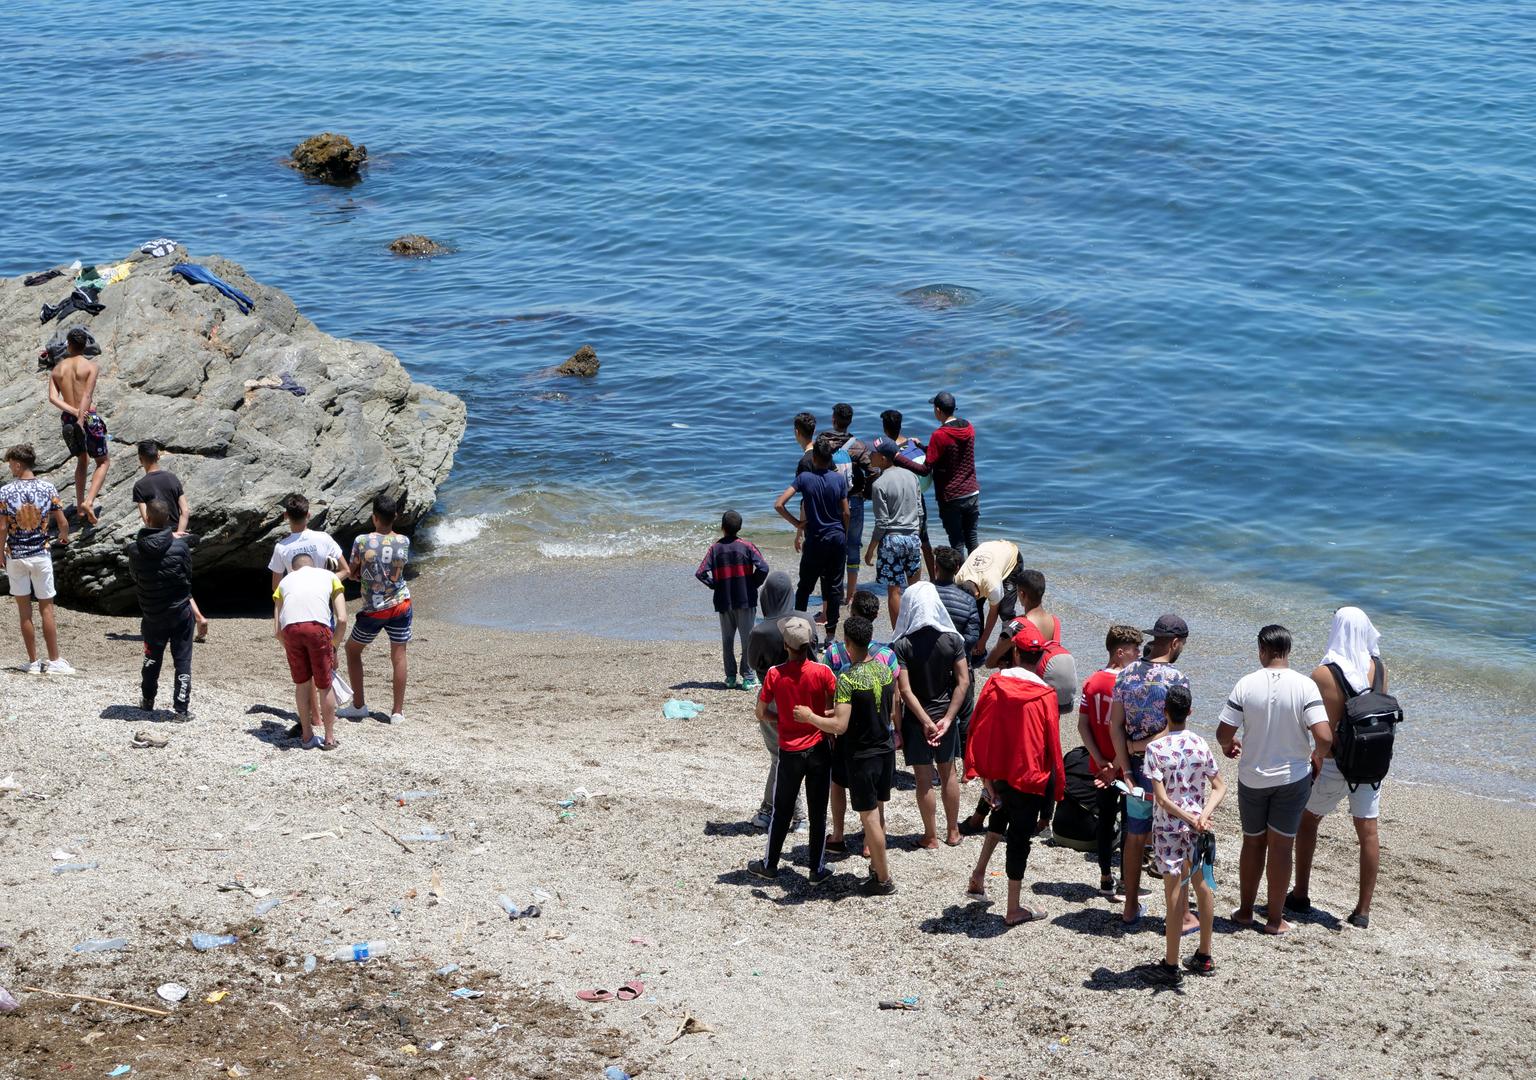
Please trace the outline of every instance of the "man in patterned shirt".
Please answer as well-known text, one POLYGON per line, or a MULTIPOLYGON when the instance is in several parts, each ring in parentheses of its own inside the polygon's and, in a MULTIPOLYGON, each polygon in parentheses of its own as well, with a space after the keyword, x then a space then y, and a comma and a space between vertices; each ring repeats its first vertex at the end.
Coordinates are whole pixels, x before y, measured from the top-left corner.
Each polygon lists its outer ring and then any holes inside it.
POLYGON ((1127 797, 1125 842, 1121 860, 1125 902, 1122 920, 1127 926, 1136 922, 1144 910, 1138 899, 1142 862, 1154 819, 1148 779, 1142 772, 1147 744, 1167 727, 1164 705, 1167 690, 1174 685, 1189 688, 1188 678, 1174 666, 1190 633, 1186 621, 1175 614, 1160 615, 1152 629, 1145 631, 1151 639, 1147 657, 1130 664, 1116 677, 1109 718, 1110 732, 1115 751, 1115 764, 1131 786, 1143 790, 1143 797, 1127 797))
POLYGON ((47 519, 52 516, 57 524, 59 546, 68 544, 68 524, 55 486, 34 476, 36 456, 30 443, 12 446, 4 455, 14 480, 0 489, 0 542, 3 546, 10 593, 17 600, 22 640, 28 655, 27 673, 74 674, 75 669, 61 657, 58 649, 54 608, 55 586, 49 543, 47 519), (39 605, 48 660, 46 664, 38 655, 31 609, 34 598, 39 605))
POLYGON ((355 538, 349 560, 349 575, 360 582, 363 605, 354 622, 345 650, 353 698, 352 706, 337 710, 337 716, 358 720, 369 716, 364 697, 362 654, 365 647, 384 631, 390 641, 393 701, 388 723, 396 724, 404 722, 403 708, 407 677, 406 645, 412 638, 413 619, 410 592, 404 577, 410 550, 410 539, 392 530, 397 514, 397 502, 387 494, 375 498, 372 515, 374 531, 355 538))

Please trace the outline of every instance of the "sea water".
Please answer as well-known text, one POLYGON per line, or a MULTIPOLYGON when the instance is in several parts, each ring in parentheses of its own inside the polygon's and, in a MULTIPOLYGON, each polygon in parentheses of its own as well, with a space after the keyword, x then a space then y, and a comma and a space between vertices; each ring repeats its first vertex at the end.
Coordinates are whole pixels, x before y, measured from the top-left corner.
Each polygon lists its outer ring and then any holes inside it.
MULTIPOLYGON (((932 426, 926 399, 948 388, 977 427, 983 534, 1017 537, 1060 597, 1103 623, 1181 610, 1239 671, 1258 622, 1283 615, 1314 652, 1334 605, 1364 605, 1411 682, 1409 768, 1496 795, 1536 796, 1532 608, 1536 538, 1536 198, 1536 36, 1522 4, 1489 2, 1039 3, 406 3, 264 3, 259 5, 8 3, 0 13, 0 201, 8 220, 0 274, 117 257, 158 235, 237 259, 332 334, 375 341, 399 354, 416 377, 465 397, 470 429, 420 548, 445 591, 474 575, 464 617, 514 626, 565 625, 560 596, 527 581, 667 575, 679 591, 661 622, 612 602, 602 626, 709 638, 713 623, 687 575, 722 508, 734 506, 792 562, 769 506, 793 471, 792 414, 852 402, 856 434, 874 436, 880 409, 898 407, 918 435, 932 426), (309 183, 280 163, 295 141, 321 130, 343 131, 370 148, 366 180, 350 189, 309 183), (384 247, 402 232, 424 232, 458 249, 437 260, 401 260, 384 247), (603 360, 596 380, 555 379, 547 370, 586 342, 603 360)), ((1091 665, 1103 626, 1088 624, 1069 643, 1091 665)))

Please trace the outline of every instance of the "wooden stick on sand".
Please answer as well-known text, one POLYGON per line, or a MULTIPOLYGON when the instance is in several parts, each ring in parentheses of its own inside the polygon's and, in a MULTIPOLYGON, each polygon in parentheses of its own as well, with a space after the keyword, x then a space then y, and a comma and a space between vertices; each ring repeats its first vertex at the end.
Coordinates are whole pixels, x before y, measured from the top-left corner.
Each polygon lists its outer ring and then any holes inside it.
POLYGON ((53 991, 36 987, 29 986, 21 988, 26 992, 43 994, 56 997, 73 999, 122 1008, 139 1012, 158 1017, 171 1017, 171 1012, 150 1007, 116 1001, 109 999, 87 995, 53 991))

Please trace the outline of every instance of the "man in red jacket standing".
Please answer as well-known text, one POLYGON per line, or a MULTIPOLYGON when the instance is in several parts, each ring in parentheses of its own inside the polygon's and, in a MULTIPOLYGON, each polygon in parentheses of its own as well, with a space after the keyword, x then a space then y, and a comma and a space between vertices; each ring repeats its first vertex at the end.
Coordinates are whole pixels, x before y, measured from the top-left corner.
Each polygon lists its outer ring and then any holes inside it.
POLYGON ((924 462, 915 462, 904 456, 898 458, 896 464, 922 475, 931 475, 940 515, 949 543, 963 558, 979 546, 979 485, 975 471, 974 454, 975 431, 970 422, 955 416, 956 402, 952 394, 944 390, 931 399, 934 415, 940 426, 932 435, 925 449, 924 462))
POLYGON ((1005 922, 1010 926, 1045 918, 1045 911, 1022 905, 1021 889, 1035 826, 1050 803, 1064 798, 1065 783, 1056 692, 1019 657, 1022 651, 1038 652, 1045 646, 1036 627, 1026 622, 1014 636, 1002 668, 987 681, 977 700, 970 725, 966 761, 966 778, 979 777, 994 810, 980 861, 971 882, 972 892, 977 892, 977 875, 984 875, 986 861, 996 843, 991 834, 1005 835, 1008 906, 1005 922))

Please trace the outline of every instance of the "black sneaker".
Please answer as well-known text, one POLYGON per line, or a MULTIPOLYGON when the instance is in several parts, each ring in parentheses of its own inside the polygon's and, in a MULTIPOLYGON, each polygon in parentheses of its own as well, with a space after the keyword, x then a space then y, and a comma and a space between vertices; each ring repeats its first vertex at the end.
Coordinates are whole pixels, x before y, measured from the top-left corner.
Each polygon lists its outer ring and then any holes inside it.
POLYGON ((302 738, 302 724, 295 722, 287 731, 286 738, 291 739, 298 739, 302 738))
POLYGON ((883 882, 871 875, 860 885, 860 893, 867 897, 881 897, 894 895, 897 891, 897 887, 893 880, 888 879, 883 882))
POLYGON ((172 722, 179 724, 192 722, 195 718, 189 711, 179 711, 172 714, 172 722))
POLYGON ((776 880, 778 876, 777 871, 769 871, 761 858, 749 861, 746 867, 747 872, 753 876, 765 880, 776 880))
POLYGON ((1312 914, 1314 909, 1309 897, 1288 892, 1284 902, 1284 909, 1299 914, 1312 914))
POLYGON ((824 882, 831 877, 833 873, 830 868, 824 867, 818 870, 813 870, 808 873, 808 879, 811 884, 818 885, 824 882))
POLYGON ((962 836, 972 836, 984 834, 986 830, 986 817, 979 818, 973 815, 962 820, 958 826, 958 830, 962 836))
POLYGON ((1183 973, 1177 965, 1169 965, 1164 960, 1160 960, 1155 963, 1144 965, 1142 970, 1148 981, 1165 986, 1180 986, 1183 980, 1183 973))

